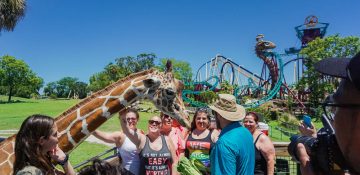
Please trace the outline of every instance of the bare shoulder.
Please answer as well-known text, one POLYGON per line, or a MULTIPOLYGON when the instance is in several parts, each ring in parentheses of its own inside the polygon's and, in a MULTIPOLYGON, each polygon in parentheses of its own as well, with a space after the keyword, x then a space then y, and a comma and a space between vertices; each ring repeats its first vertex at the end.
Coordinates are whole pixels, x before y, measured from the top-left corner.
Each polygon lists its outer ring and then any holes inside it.
POLYGON ((220 131, 216 129, 215 129, 213 130, 212 131, 211 138, 214 143, 217 142, 218 139, 220 134, 220 131))
POLYGON ((220 133, 221 132, 217 129, 213 129, 212 134, 212 136, 218 136, 220 133))
POLYGON ((263 134, 261 134, 259 138, 258 143, 260 144, 259 146, 263 149, 267 148, 268 149, 274 149, 274 146, 271 140, 267 135, 263 134))

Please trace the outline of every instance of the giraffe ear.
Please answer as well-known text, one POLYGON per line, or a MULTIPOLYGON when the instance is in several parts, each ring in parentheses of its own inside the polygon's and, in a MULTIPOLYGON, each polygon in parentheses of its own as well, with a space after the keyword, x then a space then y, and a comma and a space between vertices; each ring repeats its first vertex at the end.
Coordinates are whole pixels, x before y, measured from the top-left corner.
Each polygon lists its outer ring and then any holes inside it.
POLYGON ((167 60, 166 67, 166 68, 165 72, 172 72, 172 64, 171 60, 167 60))
POLYGON ((160 86, 160 81, 156 78, 150 78, 143 80, 144 84, 144 86, 147 88, 155 87, 156 86, 160 86))

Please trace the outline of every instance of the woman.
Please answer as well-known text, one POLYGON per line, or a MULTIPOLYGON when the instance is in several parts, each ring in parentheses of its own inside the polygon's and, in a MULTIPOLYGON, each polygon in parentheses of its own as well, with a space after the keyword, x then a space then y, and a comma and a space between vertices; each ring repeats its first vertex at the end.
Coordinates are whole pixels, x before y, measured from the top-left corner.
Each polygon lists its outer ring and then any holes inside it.
POLYGON ((201 161, 208 170, 207 172, 203 172, 203 173, 208 174, 210 174, 210 151, 212 147, 217 140, 219 136, 219 131, 217 130, 211 130, 209 129, 210 125, 210 116, 206 108, 199 108, 195 113, 193 120, 191 124, 191 128, 190 130, 191 132, 188 137, 186 143, 186 156, 190 159, 197 159, 201 161))
POLYGON ((165 136, 167 136, 172 140, 176 153, 176 157, 178 161, 181 155, 183 155, 185 147, 185 140, 183 136, 183 134, 179 127, 174 127, 174 122, 176 122, 175 125, 177 124, 176 120, 174 120, 169 116, 165 114, 161 113, 160 115, 162 120, 161 134, 165 136))
POLYGON ((59 173, 51 162, 54 161, 61 165, 67 175, 74 175, 75 171, 68 160, 68 156, 58 147, 58 135, 57 127, 53 118, 46 116, 37 114, 29 117, 23 122, 19 131, 16 137, 15 146, 15 152, 14 175, 20 175, 24 174, 29 175, 43 175, 48 174, 53 175, 59 173))
POLYGON ((259 118, 257 114, 253 112, 248 112, 245 118, 244 119, 244 126, 252 133, 254 141, 255 151, 255 167, 254 174, 257 175, 261 175, 274 174, 274 166, 275 150, 270 138, 257 129, 258 125, 259 118))
MULTIPOLYGON (((139 170, 140 162, 139 155, 140 151, 138 150, 136 145, 124 134, 121 132, 107 133, 100 131, 97 130, 93 132, 94 136, 103 141, 109 143, 114 143, 116 146, 118 150, 118 156, 121 161, 121 163, 122 167, 131 172, 132 174, 137 175, 139 174, 139 170)), ((136 110, 132 109, 127 110, 127 111, 125 115, 125 119, 129 125, 129 129, 134 130, 132 131, 137 130, 137 125, 139 118, 139 114, 136 110)), ((119 116, 119 117, 121 121, 121 117, 119 116)))
POLYGON ((121 115, 122 117, 121 123, 124 134, 134 143, 140 151, 140 174, 159 174, 168 175, 173 174, 177 175, 176 166, 177 162, 175 150, 172 141, 166 136, 161 135, 160 131, 162 122, 159 116, 153 116, 148 122, 148 134, 144 135, 136 130, 131 130, 129 124, 126 119, 125 115, 121 115))

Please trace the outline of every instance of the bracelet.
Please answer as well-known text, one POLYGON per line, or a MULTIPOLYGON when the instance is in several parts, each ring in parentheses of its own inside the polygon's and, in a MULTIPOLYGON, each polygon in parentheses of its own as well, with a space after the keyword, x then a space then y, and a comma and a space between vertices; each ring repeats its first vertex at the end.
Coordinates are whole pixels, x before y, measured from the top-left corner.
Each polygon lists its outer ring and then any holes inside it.
POLYGON ((58 164, 61 164, 59 165, 64 166, 68 161, 69 157, 66 153, 65 155, 66 155, 64 160, 63 161, 59 161, 58 164))

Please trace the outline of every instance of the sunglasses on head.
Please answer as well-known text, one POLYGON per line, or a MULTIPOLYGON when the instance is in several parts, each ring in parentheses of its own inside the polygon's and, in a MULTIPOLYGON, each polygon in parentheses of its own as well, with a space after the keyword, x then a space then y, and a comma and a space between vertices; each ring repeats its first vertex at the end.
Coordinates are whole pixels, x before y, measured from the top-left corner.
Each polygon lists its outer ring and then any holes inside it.
POLYGON ((202 108, 198 108, 197 111, 198 112, 206 112, 207 113, 208 112, 208 108, 204 107, 200 107, 202 108))
POLYGON ((161 123, 161 122, 154 120, 150 120, 149 119, 148 124, 152 125, 153 124, 160 125, 161 123))

